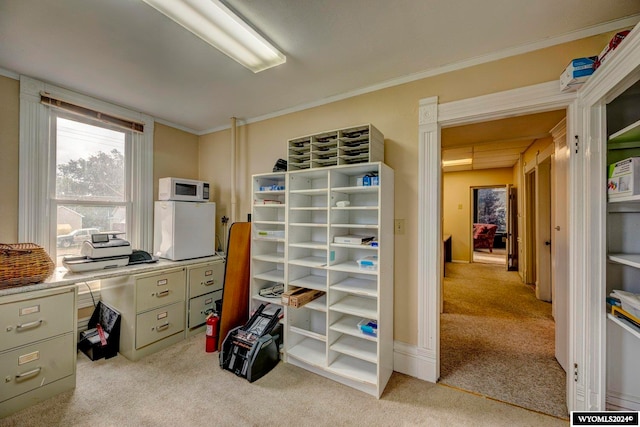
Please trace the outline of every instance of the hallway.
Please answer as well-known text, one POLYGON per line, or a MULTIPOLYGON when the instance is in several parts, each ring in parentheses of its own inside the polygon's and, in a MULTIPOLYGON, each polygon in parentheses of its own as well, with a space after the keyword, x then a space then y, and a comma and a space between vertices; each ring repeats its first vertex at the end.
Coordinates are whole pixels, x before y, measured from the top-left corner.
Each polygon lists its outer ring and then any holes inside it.
POLYGON ((551 304, 536 299, 534 290, 521 282, 517 272, 506 272, 504 266, 478 263, 469 264, 447 263, 447 275, 444 280, 444 312, 441 316, 441 383, 533 410, 564 418, 568 417, 566 406, 566 375, 555 359, 554 351, 555 327, 551 312, 551 304))

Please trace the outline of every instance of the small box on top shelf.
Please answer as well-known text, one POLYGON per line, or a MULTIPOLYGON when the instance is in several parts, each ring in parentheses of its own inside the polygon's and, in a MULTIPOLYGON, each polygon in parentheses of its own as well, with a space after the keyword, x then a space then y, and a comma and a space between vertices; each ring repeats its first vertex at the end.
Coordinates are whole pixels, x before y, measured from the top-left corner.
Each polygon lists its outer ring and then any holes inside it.
POLYGON ((632 157, 609 165, 607 187, 609 199, 613 200, 625 197, 640 195, 640 157, 632 157))
POLYGON ((593 73, 595 69, 595 63, 598 58, 596 55, 591 57, 586 57, 573 59, 565 69, 560 78, 560 89, 564 92, 577 90, 593 73))

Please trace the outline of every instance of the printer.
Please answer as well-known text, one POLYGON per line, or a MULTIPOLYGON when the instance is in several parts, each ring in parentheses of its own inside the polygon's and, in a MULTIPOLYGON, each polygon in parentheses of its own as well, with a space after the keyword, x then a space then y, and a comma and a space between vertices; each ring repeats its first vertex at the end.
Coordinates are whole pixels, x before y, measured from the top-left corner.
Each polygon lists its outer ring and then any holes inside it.
POLYGON ((131 244, 127 241, 116 236, 123 233, 100 233, 91 235, 91 240, 85 240, 82 245, 80 252, 82 256, 72 257, 64 257, 62 261, 63 265, 69 270, 73 272, 80 272, 96 270, 126 266, 129 262, 129 257, 132 253, 131 244))

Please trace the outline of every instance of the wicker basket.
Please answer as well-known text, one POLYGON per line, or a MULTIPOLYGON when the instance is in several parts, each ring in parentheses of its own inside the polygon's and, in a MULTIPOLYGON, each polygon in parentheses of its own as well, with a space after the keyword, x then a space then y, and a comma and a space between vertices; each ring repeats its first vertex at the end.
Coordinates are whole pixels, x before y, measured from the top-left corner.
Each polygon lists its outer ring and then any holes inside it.
POLYGON ((17 286, 39 283, 52 274, 55 266, 52 260, 43 248, 33 243, 24 243, 6 244, 0 243, 0 287, 17 286))

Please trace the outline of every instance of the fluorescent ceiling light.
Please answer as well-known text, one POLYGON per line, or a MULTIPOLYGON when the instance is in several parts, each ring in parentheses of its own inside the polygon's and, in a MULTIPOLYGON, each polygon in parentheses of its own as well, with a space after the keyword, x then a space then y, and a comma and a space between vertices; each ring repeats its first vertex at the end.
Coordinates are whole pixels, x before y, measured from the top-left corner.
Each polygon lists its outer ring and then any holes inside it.
POLYGON ((463 158, 465 159, 449 160, 443 160, 442 162, 442 166, 445 167, 452 166, 456 166, 471 165, 472 163, 472 158, 463 158))
POLYGON ((242 65, 256 73, 286 62, 286 57, 233 12, 219 0, 142 0, 145 2, 242 65))

